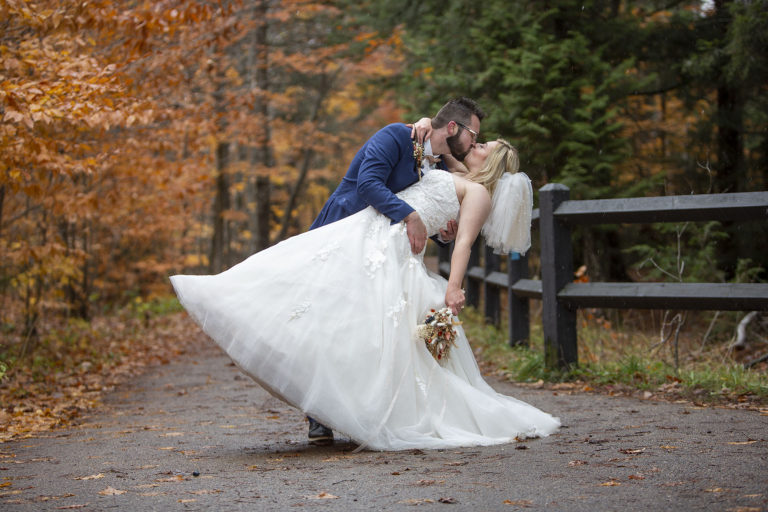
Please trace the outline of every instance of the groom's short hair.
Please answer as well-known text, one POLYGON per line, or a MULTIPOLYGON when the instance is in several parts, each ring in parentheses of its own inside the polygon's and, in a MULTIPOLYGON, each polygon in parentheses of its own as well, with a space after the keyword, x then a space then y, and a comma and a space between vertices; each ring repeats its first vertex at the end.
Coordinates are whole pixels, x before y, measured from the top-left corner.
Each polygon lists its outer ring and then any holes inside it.
POLYGON ((451 100, 443 106, 432 120, 432 128, 437 129, 446 126, 450 121, 454 121, 469 125, 471 122, 472 115, 477 116, 481 122, 485 116, 485 114, 476 102, 470 98, 460 97, 451 100))

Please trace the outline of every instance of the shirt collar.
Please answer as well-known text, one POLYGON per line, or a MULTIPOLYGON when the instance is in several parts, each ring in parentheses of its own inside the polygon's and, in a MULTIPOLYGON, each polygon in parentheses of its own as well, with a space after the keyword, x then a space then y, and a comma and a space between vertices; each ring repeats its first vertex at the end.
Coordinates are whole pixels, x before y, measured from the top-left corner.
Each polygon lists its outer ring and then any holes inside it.
POLYGON ((432 149, 431 140, 427 140, 424 145, 424 155, 433 156, 435 156, 432 151, 432 149))

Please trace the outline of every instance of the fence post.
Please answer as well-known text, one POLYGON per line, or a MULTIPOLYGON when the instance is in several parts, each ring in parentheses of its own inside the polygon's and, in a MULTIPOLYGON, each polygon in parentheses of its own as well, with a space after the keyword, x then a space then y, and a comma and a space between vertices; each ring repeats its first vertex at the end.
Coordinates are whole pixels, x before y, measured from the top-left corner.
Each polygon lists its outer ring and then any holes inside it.
POLYGON ((480 253, 484 244, 481 240, 481 237, 477 237, 471 248, 471 251, 467 267, 466 277, 465 275, 466 283, 465 303, 469 306, 478 307, 480 300, 480 280, 474 278, 470 275, 472 269, 480 264, 480 253))
POLYGON ((528 346, 530 333, 529 308, 529 299, 526 297, 518 297, 512 292, 511 288, 519 279, 528 279, 528 257, 512 251, 509 255, 507 264, 508 268, 508 288, 507 293, 508 297, 509 323, 509 342, 510 346, 528 346))
POLYGON ((557 293, 573 279, 572 249, 570 228, 565 224, 556 220, 554 213, 561 203, 569 199, 569 188, 560 184, 549 184, 540 189, 540 220, 542 284, 542 317, 546 367, 552 369, 564 369, 577 363, 577 345, 576 312, 566 307, 557 300, 557 293))
MULTIPOLYGON (((496 327, 500 326, 501 319, 500 316, 500 288, 491 284, 487 281, 484 281, 484 306, 486 322, 490 321, 496 327)), ((487 278, 491 273, 500 269, 500 257, 495 253, 493 248, 485 245, 485 257, 484 274, 487 278)))

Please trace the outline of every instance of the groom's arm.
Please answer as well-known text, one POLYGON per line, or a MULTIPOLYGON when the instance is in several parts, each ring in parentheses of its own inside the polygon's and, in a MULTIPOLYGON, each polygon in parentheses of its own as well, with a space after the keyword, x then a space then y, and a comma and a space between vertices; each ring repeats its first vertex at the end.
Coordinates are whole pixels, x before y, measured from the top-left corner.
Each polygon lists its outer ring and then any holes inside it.
POLYGON ((365 155, 358 172, 357 183, 357 190, 359 197, 378 211, 391 219, 394 223, 402 221, 415 210, 404 201, 398 198, 393 191, 388 188, 387 183, 403 157, 406 151, 412 151, 411 141, 408 137, 408 129, 403 125, 390 125, 377 132, 370 140, 365 155), (397 130, 402 130, 405 136, 400 136, 397 130))
POLYGON ((426 244, 427 233, 426 228, 418 213, 409 204, 398 198, 388 185, 391 177, 395 179, 391 182, 400 190, 416 182, 416 171, 408 166, 415 163, 412 156, 413 148, 408 129, 403 125, 389 125, 375 134, 369 142, 365 155, 358 172, 357 189, 358 194, 363 200, 396 223, 404 220, 411 250, 415 254, 420 253, 426 244), (392 176, 394 172, 411 173, 400 176, 392 176))

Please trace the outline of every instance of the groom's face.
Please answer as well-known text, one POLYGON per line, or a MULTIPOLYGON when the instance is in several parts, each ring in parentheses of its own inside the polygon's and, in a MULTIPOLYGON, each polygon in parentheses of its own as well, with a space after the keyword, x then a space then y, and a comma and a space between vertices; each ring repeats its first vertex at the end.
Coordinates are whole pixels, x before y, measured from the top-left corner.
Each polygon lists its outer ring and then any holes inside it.
MULTIPOLYGON (((465 157, 468 155, 475 143, 474 135, 468 130, 463 128, 457 124, 456 127, 457 130, 455 134, 446 138, 446 142, 448 146, 452 156, 458 160, 463 162, 465 157)), ((473 116, 469 127, 477 133, 479 133, 480 125, 479 119, 475 116, 473 116)))

